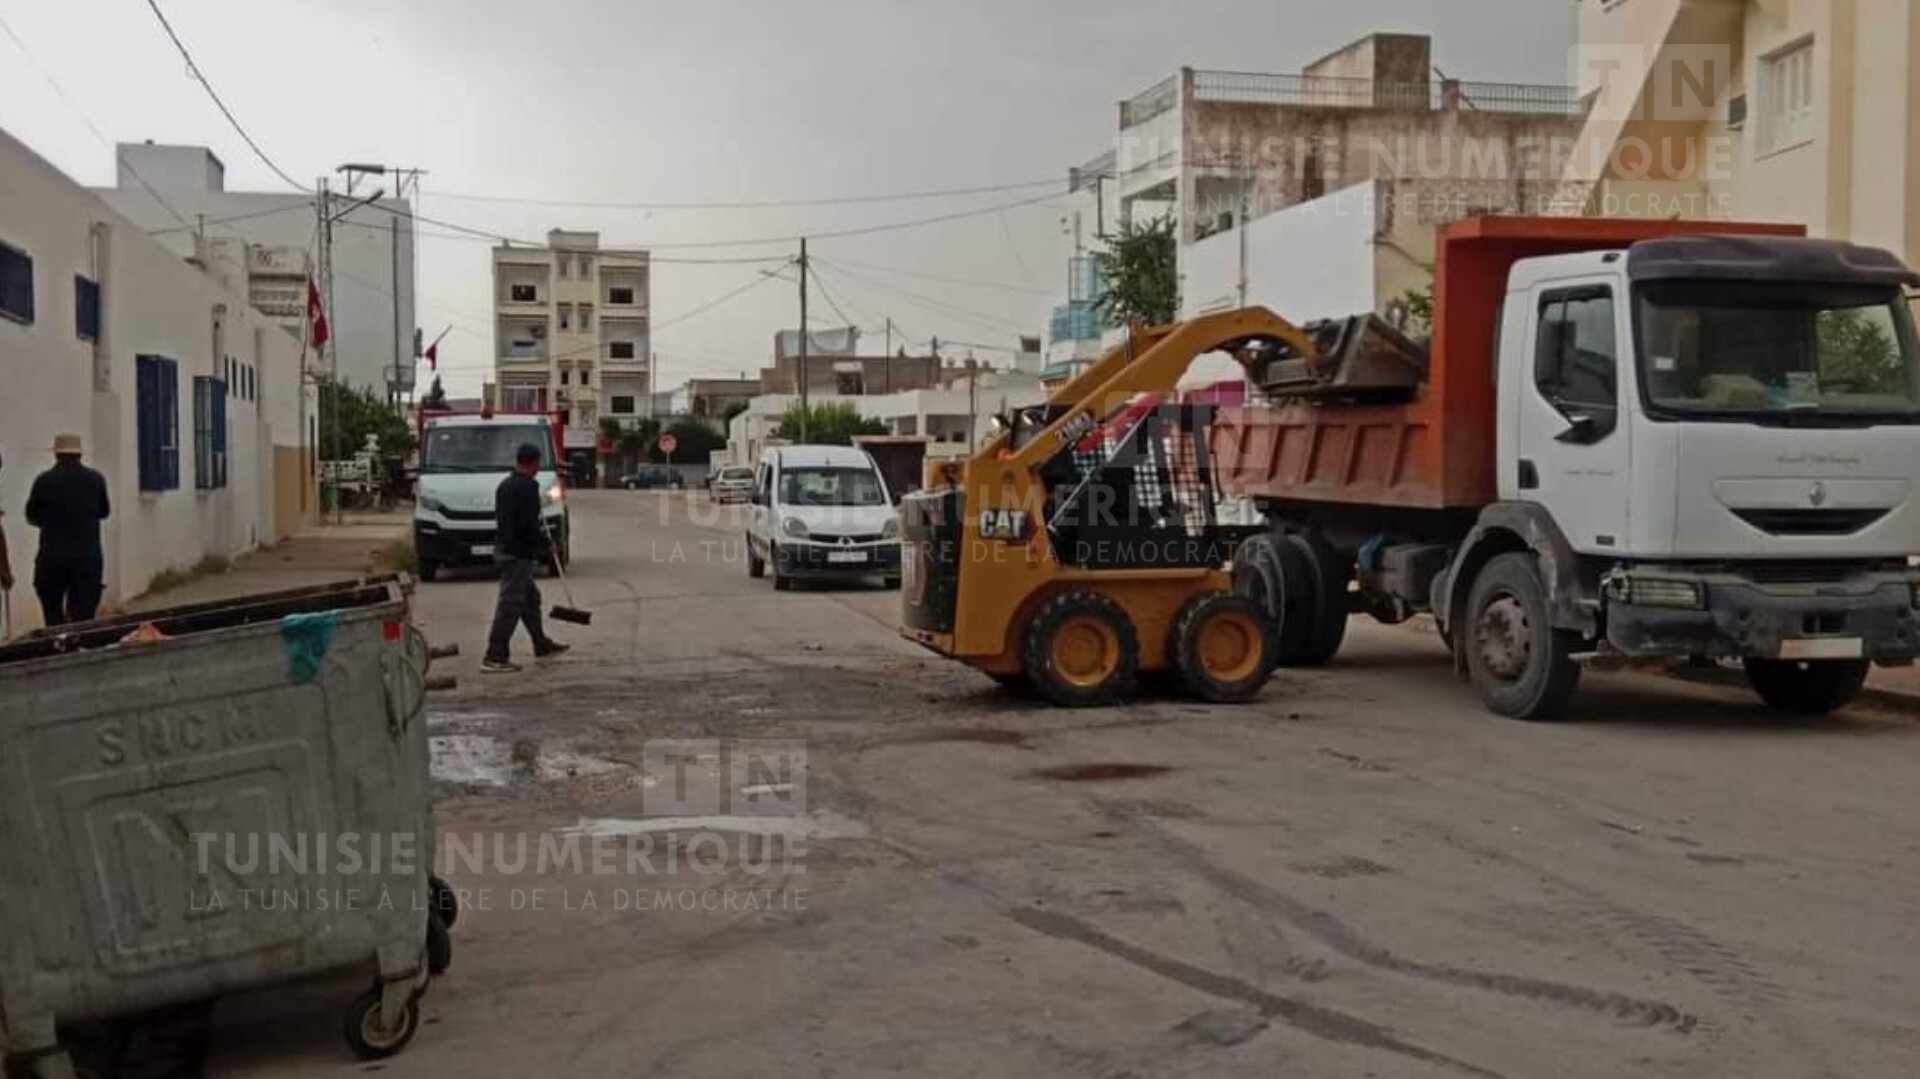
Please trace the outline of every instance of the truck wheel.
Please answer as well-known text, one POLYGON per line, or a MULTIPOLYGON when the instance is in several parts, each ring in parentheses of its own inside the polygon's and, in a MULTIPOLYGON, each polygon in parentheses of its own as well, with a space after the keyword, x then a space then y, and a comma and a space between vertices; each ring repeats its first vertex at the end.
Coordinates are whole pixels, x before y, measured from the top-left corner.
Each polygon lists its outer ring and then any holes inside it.
POLYGON ((1263 533, 1246 539, 1235 551, 1233 572, 1234 592, 1247 598, 1264 613, 1275 628, 1277 663, 1284 666, 1304 662, 1313 630, 1313 590, 1310 571, 1300 550, 1286 537, 1263 533))
POLYGON ((1851 702, 1861 692, 1870 668, 1869 662, 1848 660, 1802 661, 1748 658, 1743 662, 1750 685, 1769 707, 1777 711, 1806 716, 1824 716, 1851 702))
POLYGON ((790 590, 792 583, 791 578, 780 573, 778 548, 770 543, 767 560, 770 564, 770 570, 773 586, 776 591, 783 591, 790 590))
POLYGON ((1347 606, 1349 571, 1345 560, 1316 534, 1295 534, 1286 538, 1301 552, 1311 597, 1306 642, 1297 662, 1315 667, 1327 663, 1337 654, 1343 642, 1349 618, 1347 606))
POLYGON ((1133 692, 1138 670, 1138 642, 1132 622, 1116 602, 1096 592, 1066 592, 1045 602, 1027 624, 1024 646, 1024 667, 1037 692, 1059 706, 1088 707, 1114 703, 1133 692))
POLYGON ((1273 625, 1253 601, 1243 596, 1214 592, 1196 596, 1184 605, 1174 620, 1169 651, 1184 687, 1199 699, 1216 703, 1238 703, 1254 698, 1269 680, 1276 662, 1278 649, 1273 625))
POLYGON ((765 575, 766 567, 766 562, 754 552, 750 538, 746 543, 747 567, 748 576, 752 579, 761 579, 765 575))
POLYGON ((418 576, 421 581, 430 583, 436 580, 440 570, 440 563, 427 559, 420 559, 417 566, 418 576))
POLYGON ((1572 661, 1574 634, 1552 627, 1545 592, 1532 554, 1508 553, 1492 558, 1480 572, 1472 589, 1461 628, 1471 679, 1491 711, 1514 718, 1534 720, 1560 720, 1579 678, 1579 667, 1572 661))

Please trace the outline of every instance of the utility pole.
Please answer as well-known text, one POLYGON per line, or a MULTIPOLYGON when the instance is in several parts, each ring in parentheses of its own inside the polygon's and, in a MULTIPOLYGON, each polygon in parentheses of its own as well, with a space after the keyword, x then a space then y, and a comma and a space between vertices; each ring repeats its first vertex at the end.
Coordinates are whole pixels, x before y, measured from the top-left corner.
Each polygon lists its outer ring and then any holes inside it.
POLYGON ((893 352, 891 343, 892 331, 892 322, 889 315, 885 321, 885 346, 883 350, 883 380, 886 393, 891 393, 891 379, 893 352))
MULTIPOLYGON (((320 270, 324 309, 329 325, 333 330, 334 292, 333 267, 331 253, 334 221, 328 178, 320 177, 317 182, 317 199, 320 217, 319 241, 320 249, 320 270)), ((323 345, 323 361, 328 374, 327 393, 321 397, 331 397, 331 408, 324 408, 321 418, 327 449, 321 460, 340 460, 340 418, 341 404, 337 365, 337 347, 334 340, 335 328, 323 345)), ((337 484, 333 493, 337 519, 343 520, 343 510, 337 484)))
POLYGON ((806 443, 809 438, 808 381, 809 334, 808 329, 808 286, 809 264, 806 238, 802 236, 800 240, 799 269, 799 394, 801 410, 801 443, 806 443))

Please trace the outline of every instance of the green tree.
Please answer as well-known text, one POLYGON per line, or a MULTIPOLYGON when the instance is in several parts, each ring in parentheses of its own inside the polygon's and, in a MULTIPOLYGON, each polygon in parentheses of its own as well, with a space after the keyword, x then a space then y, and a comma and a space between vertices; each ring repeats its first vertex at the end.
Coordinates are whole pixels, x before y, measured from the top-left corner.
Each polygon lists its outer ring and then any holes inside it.
POLYGON ((849 403, 837 402, 811 406, 805 412, 804 436, 801 407, 797 402, 787 407, 774 436, 794 443, 803 441, 817 445, 851 445, 853 436, 887 434, 887 428, 879 421, 864 417, 849 403))
POLYGON ((1117 324, 1159 325, 1173 321, 1180 307, 1174 219, 1170 215, 1141 224, 1124 221, 1119 235, 1109 240, 1108 250, 1095 254, 1107 289, 1095 306, 1099 314, 1117 324))
MULTIPOLYGON (((673 461, 684 463, 704 463, 708 461, 710 453, 727 445, 726 439, 705 423, 693 418, 682 418, 669 425, 665 431, 674 437, 676 444, 672 457, 673 461)), ((659 463, 667 461, 667 455, 661 451, 656 437, 651 443, 650 460, 659 463)))
POLYGON ((1433 297, 1431 285, 1423 288, 1408 289, 1399 300, 1406 310, 1406 321, 1402 331, 1410 337, 1417 338, 1429 336, 1432 331, 1433 309, 1433 297))
POLYGON ((1818 376, 1821 382, 1842 393, 1892 393, 1904 395, 1907 391, 1904 381, 1905 367, 1900 351, 1888 326, 1863 310, 1836 309, 1821 311, 1815 319, 1818 345, 1818 376))
POLYGON ((414 431, 403 414, 369 389, 353 387, 322 376, 318 386, 321 454, 323 459, 347 459, 360 451, 370 434, 377 437, 380 453, 389 456, 405 456, 416 447, 414 431))

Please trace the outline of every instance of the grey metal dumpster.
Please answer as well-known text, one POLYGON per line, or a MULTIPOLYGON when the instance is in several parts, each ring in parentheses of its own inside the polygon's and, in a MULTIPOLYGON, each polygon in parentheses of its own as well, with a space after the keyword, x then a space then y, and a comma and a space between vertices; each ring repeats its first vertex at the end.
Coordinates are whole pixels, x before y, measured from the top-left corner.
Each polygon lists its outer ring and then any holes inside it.
POLYGON ((423 705, 428 647, 408 618, 408 581, 390 578, 268 594, 47 631, 0 647, 0 1051, 50 1077, 70 1073, 56 1042, 55 1022, 108 1018, 333 971, 363 968, 374 984, 348 1007, 344 1032, 355 1051, 369 1058, 399 1051, 418 1025, 417 999, 428 983, 429 879, 434 843, 423 705))

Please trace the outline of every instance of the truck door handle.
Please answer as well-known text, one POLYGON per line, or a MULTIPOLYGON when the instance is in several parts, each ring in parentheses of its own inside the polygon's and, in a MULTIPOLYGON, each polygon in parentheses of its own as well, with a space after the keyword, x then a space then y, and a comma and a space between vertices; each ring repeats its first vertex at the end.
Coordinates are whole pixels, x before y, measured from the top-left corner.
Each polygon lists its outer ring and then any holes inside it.
POLYGON ((1531 459, 1521 458, 1518 462, 1518 487, 1522 490, 1533 490, 1539 488, 1539 479, 1536 465, 1531 459))

